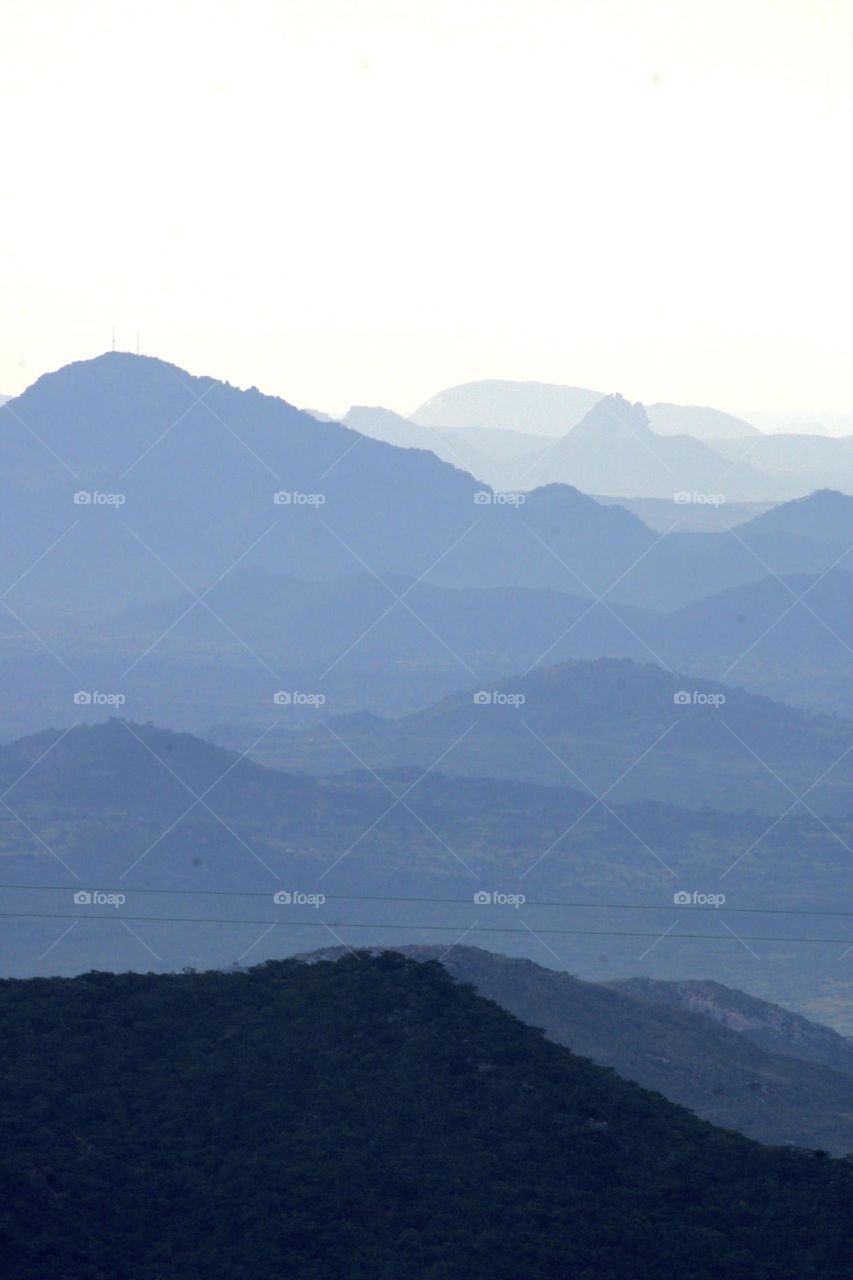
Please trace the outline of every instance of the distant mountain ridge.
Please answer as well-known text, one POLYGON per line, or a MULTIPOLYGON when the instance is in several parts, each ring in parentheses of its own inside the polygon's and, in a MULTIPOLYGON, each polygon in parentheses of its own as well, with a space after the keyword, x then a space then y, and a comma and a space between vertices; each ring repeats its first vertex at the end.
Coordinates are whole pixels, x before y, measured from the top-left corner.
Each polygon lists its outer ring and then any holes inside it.
MULTIPOLYGON (((593 661, 569 661, 496 682, 485 690, 470 688, 405 717, 348 724, 347 741, 360 759, 376 770, 398 764, 426 767, 443 753, 442 769, 452 774, 502 777, 589 789, 594 797, 608 787, 622 802, 653 799, 687 807, 750 808, 768 812, 790 805, 792 786, 796 795, 825 775, 811 802, 843 813, 849 808, 850 744, 853 739, 853 722, 804 712, 736 688, 667 671, 653 663, 604 658, 593 661), (464 732, 464 750, 449 750, 464 732)), ((351 767, 351 755, 324 732, 309 729, 276 742, 282 766, 323 774, 351 767)))
POLYGON ((321 578, 341 576, 367 566, 372 572, 438 577, 451 585, 563 585, 565 570, 553 555, 572 562, 583 555, 586 571, 604 589, 655 539, 650 530, 627 512, 605 508, 574 490, 554 486, 526 501, 523 528, 517 507, 497 500, 481 481, 423 451, 398 448, 366 438, 335 422, 322 422, 254 389, 241 391, 209 378, 197 378, 154 358, 111 353, 43 377, 16 400, 1 439, 0 532, 7 550, 9 580, 16 585, 11 605, 54 603, 84 613, 108 597, 115 607, 160 598, 182 580, 199 592, 239 562, 321 578))
POLYGON ((566 434, 601 398, 604 393, 588 389, 537 382, 516 382, 504 380, 485 380, 462 384, 438 393, 416 409, 410 416, 413 421, 424 426, 463 428, 487 427, 505 430, 526 430, 554 436, 566 434))
MULTIPOLYGON (((0 748, 0 850, 2 857, 0 971, 7 974, 72 973, 88 969, 219 967, 252 950, 253 959, 328 942, 329 930, 352 945, 487 939, 515 952, 572 956, 571 967, 597 976, 636 971, 637 953, 676 928, 667 945, 655 946, 642 971, 667 980, 683 976, 685 956, 705 975, 734 986, 744 981, 739 942, 719 922, 726 919, 768 963, 752 970, 753 990, 808 1010, 839 978, 827 971, 822 950, 780 940, 779 933, 837 936, 837 918, 762 916, 763 908, 800 906, 841 910, 850 902, 845 877, 852 820, 833 816, 828 825, 805 810, 772 819, 753 810, 737 814, 645 802, 626 804, 611 792, 600 805, 581 787, 533 782, 449 774, 435 753, 422 767, 365 770, 355 725, 337 724, 325 732, 356 749, 348 772, 319 778, 272 769, 193 736, 115 719, 65 732, 49 731, 0 748), (720 890, 750 915, 675 907, 675 888, 720 890), (322 910, 292 904, 284 911, 272 901, 276 889, 321 892, 329 898, 322 910), (76 903, 76 890, 122 891, 121 911, 76 903), (478 905, 477 890, 523 892, 525 909, 478 905), (69 925, 75 926, 59 947, 50 946, 69 925), (737 861, 736 875, 720 878, 737 861)), ((239 748, 244 754, 260 744, 256 733, 239 748)))
POLYGON ((654 981, 643 977, 608 983, 610 987, 657 1005, 675 1009, 683 1008, 701 1014, 773 1053, 821 1064, 849 1074, 853 1073, 853 1043, 830 1028, 822 1026, 788 1010, 712 981, 691 979, 679 982, 654 981))
MULTIPOLYGON (((0 534, 8 554, 9 606, 26 619, 28 609, 52 606, 80 619, 174 594, 176 582, 200 593, 239 563, 315 579, 341 577, 359 570, 421 578, 449 586, 524 586, 614 593, 614 601, 670 609, 702 595, 762 576, 761 564, 729 535, 657 534, 618 505, 606 507, 569 485, 549 484, 527 494, 524 503, 509 502, 468 473, 426 451, 394 447, 298 411, 282 400, 189 374, 154 358, 110 353, 43 377, 16 400, 0 445, 0 534)), ((794 534, 754 534, 763 560, 775 573, 821 572, 839 551, 794 534)), ((653 437, 658 448, 706 450, 699 441, 653 437)), ((604 431, 615 424, 603 408, 604 431)))
MULTIPOLYGON (((853 453, 849 441, 796 432, 799 422, 811 430, 816 424, 809 415, 733 415, 711 407, 660 403, 647 406, 648 427, 659 443, 644 437, 643 455, 628 439, 634 466, 619 466, 608 473, 607 458, 589 450, 584 454, 568 444, 556 451, 538 440, 523 462, 500 462, 495 454, 488 472, 480 461, 480 473, 493 484, 509 488, 568 481, 586 491, 626 496, 664 498, 676 491, 706 487, 709 458, 696 451, 669 450, 661 442, 672 437, 689 437, 724 459, 716 472, 720 482, 711 492, 722 490, 730 501, 783 501, 829 485, 853 493, 853 453), (762 425, 776 431, 787 422, 786 435, 763 435, 762 425), (658 466, 652 465, 652 446, 658 450, 658 466), (671 484, 670 468, 677 480, 671 484)), ((565 439, 592 409, 606 397, 603 393, 559 385, 491 380, 465 384, 439 393, 413 413, 411 420, 430 427, 472 428, 527 431, 565 439)), ((836 436, 852 435, 853 415, 824 415, 832 424, 836 436)), ((488 437, 484 437, 480 447, 489 454, 488 437)))
POLYGON ((679 493, 712 495, 753 500, 768 496, 771 490, 765 478, 745 461, 736 466, 726 463, 708 444, 685 433, 657 434, 644 407, 616 395, 601 398, 553 447, 540 456, 520 461, 529 487, 556 482, 573 484, 587 492, 622 493, 635 497, 657 497, 679 493))
POLYGON ((761 430, 742 418, 708 406, 681 405, 666 403, 656 403, 648 406, 647 412, 652 430, 661 436, 690 435, 709 442, 729 438, 740 439, 761 434, 761 430))

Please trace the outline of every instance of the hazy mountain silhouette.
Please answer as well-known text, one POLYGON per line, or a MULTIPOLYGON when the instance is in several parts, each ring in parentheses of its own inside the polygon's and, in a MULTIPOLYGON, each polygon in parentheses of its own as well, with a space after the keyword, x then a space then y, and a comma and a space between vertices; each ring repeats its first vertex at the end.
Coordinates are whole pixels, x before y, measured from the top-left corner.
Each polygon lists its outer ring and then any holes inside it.
POLYGON ((816 490, 830 488, 853 494, 853 438, 835 438, 811 434, 780 433, 749 437, 741 440, 716 440, 714 449, 732 465, 731 475, 737 477, 740 473, 739 461, 744 458, 751 467, 759 469, 768 476, 778 498, 795 498, 816 490))
POLYGON ((798 499, 778 505, 754 518, 739 529, 740 535, 754 533, 785 533, 845 544, 853 544, 853 497, 833 489, 823 489, 798 499))
POLYGON ((853 414, 828 411, 795 412, 773 411, 747 411, 740 415, 764 433, 796 434, 805 433, 827 434, 837 437, 853 437, 853 414))
MULTIPOLYGON (((681 887, 722 890, 750 914, 733 917, 735 927, 769 962, 750 971, 753 990, 806 1008, 834 991, 822 949, 779 940, 780 933, 838 936, 838 918, 767 916, 766 908, 845 909, 851 819, 833 816, 828 826, 804 808, 780 818, 622 801, 613 791, 598 805, 583 788, 449 774, 438 752, 421 768, 368 770, 351 754, 349 771, 321 779, 266 767, 196 737, 117 720, 63 732, 48 731, 0 748, 0 845, 3 855, 1 966, 5 974, 224 964, 256 946, 268 927, 277 926, 253 959, 328 941, 328 928, 359 943, 456 941, 462 934, 548 959, 569 946, 572 967, 591 974, 634 973, 638 953, 675 926, 687 936, 655 949, 643 972, 662 978, 683 978, 686 955, 697 972, 730 984, 745 980, 739 946, 710 909, 674 908, 673 891, 681 887), (283 912, 271 898, 281 888, 328 894, 327 910, 297 905, 283 912), (122 910, 77 905, 72 895, 80 889, 119 890, 127 896, 122 910), (473 894, 482 888, 525 893, 524 916, 511 906, 479 908, 473 894), (78 921, 61 948, 50 947, 63 929, 78 921), (119 922, 125 917, 154 954, 119 922), (723 877, 737 860, 736 876, 723 877)), ((361 749, 356 725, 336 723, 325 730, 330 741, 361 749)), ((720 765, 698 750, 689 754, 706 771, 720 765)), ((257 733, 240 750, 259 746, 257 733)), ((531 771, 547 777, 537 758, 531 771)))
MULTIPOLYGON (((711 407, 659 403, 648 406, 646 420, 630 421, 622 397, 560 385, 492 380, 465 384, 439 393, 411 415, 411 420, 428 426, 497 428, 565 438, 602 399, 618 408, 634 435, 600 432, 600 452, 589 439, 549 448, 553 442, 537 440, 524 459, 501 461, 496 453, 488 471, 481 460, 481 474, 498 487, 513 488, 558 482, 573 484, 587 492, 636 497, 666 497, 677 491, 715 493, 722 490, 730 501, 784 501, 830 485, 853 493, 853 449, 849 440, 795 433, 797 421, 809 415, 732 415, 711 407), (785 435, 763 435, 762 425, 781 425, 783 417, 792 424, 785 435), (629 450, 626 458, 611 454, 615 445, 629 450), (660 439, 679 440, 678 447, 667 448, 660 439)), ((848 415, 825 415, 837 434, 850 434, 848 415)), ((469 443, 489 455, 491 433, 469 443)))
MULTIPOLYGON (((410 420, 428 426, 462 428, 496 428, 502 430, 520 430, 552 436, 566 435, 600 400, 608 398, 601 392, 556 384, 487 380, 463 384, 438 393, 410 415, 410 420)), ((648 419, 654 432, 661 435, 687 435, 702 439, 741 438, 761 435, 760 429, 744 419, 711 407, 660 402, 648 406, 648 419)))
POLYGON ((382 407, 353 406, 344 417, 343 423, 367 436, 402 447, 428 449, 450 464, 465 469, 487 484, 501 490, 511 489, 517 476, 516 459, 527 458, 534 449, 544 454, 554 443, 554 437, 529 435, 518 431, 483 428, 455 428, 421 425, 382 407))
MULTIPOLYGON (((368 436, 403 447, 431 449, 439 457, 468 471, 498 489, 529 489, 533 483, 564 481, 566 447, 557 445, 561 436, 534 434, 502 428, 422 425, 386 409, 355 406, 344 416, 344 423, 368 436)), ((729 468, 687 445, 675 449, 655 443, 647 433, 667 437, 688 437, 701 441, 761 434, 747 423, 715 409, 661 404, 648 407, 645 416, 619 397, 602 397, 596 404, 611 404, 633 431, 632 451, 637 442, 651 455, 656 448, 663 471, 682 469, 693 490, 698 480, 706 486, 709 472, 716 476, 729 468)), ((625 486, 624 473, 611 455, 593 472, 591 484, 578 482, 578 488, 620 494, 625 486)), ((745 483, 738 488, 751 487, 765 498, 778 496, 770 478, 741 468, 739 472, 745 483)), ((644 485, 651 483, 658 498, 672 488, 665 476, 662 488, 659 467, 650 477, 647 458, 640 474, 647 476, 644 485)), ((623 445, 616 432, 599 431, 601 449, 623 445)), ((588 468, 593 465, 589 458, 573 459, 571 464, 588 468)), ((634 496, 634 488, 626 488, 625 497, 634 496)), ((577 436, 572 443, 576 452, 580 440, 577 436)), ((595 414, 595 404, 588 412, 595 414)))
POLYGON ((711 407, 701 406, 685 406, 667 403, 657 403, 647 406, 647 414, 652 431, 664 436, 692 436, 700 440, 739 439, 761 435, 760 430, 743 419, 711 407))
POLYGON ((569 431, 601 397, 603 393, 587 389, 536 382, 518 382, 503 380, 483 380, 459 385, 445 390, 432 397, 411 414, 411 420, 424 426, 469 428, 480 427, 525 431, 557 436, 569 431))
MULTIPOLYGON (((623 508, 601 505, 572 487, 552 484, 528 494, 523 505, 500 501, 476 479, 425 451, 396 448, 302 413, 283 401, 184 372, 153 358, 113 353, 46 375, 15 401, 2 437, 2 507, 0 529, 7 551, 7 605, 38 631, 42 617, 29 622, 29 610, 52 609, 64 625, 145 601, 155 602, 185 587, 200 593, 236 566, 262 567, 304 578, 334 578, 361 571, 417 577, 452 586, 522 586, 611 593, 612 601, 671 609, 710 592, 761 577, 761 565, 728 534, 659 536, 623 508), (88 504, 74 504, 75 493, 90 497, 88 504), (291 501, 274 504, 276 492, 291 501)), ((830 565, 835 546, 787 534, 755 534, 764 561, 777 573, 818 573, 830 565)), ((597 435, 591 420, 578 437, 597 435)))
POLYGON ((152 358, 113 353, 46 375, 15 401, 3 434, 2 526, 13 607, 50 603, 82 615, 163 597, 183 581, 199 592, 238 562, 316 578, 339 576, 367 567, 376 572, 427 575, 450 584, 567 586, 564 562, 581 566, 598 590, 605 590, 655 539, 636 517, 600 505, 571 489, 554 487, 526 502, 522 526, 519 507, 493 500, 480 481, 426 452, 397 448, 361 436, 336 423, 322 423, 278 399, 189 374, 152 358), (75 505, 77 492, 91 496, 88 505, 75 505), (276 492, 291 497, 283 506, 273 504, 276 492))
MULTIPOLYGON (((810 797, 811 804, 838 812, 848 811, 853 722, 799 710, 712 680, 673 674, 655 665, 603 658, 594 662, 567 662, 451 696, 425 710, 402 718, 341 721, 340 735, 360 759, 377 770, 399 764, 424 767, 442 756, 441 770, 450 774, 502 777, 589 789, 594 797, 605 791, 620 802, 654 799, 688 807, 781 811, 791 804, 790 786, 798 796, 824 773, 828 775, 810 797), (464 734, 464 748, 454 746, 464 734)), ((275 742, 282 764, 320 774, 351 768, 352 754, 325 731, 310 730, 275 742)))
POLYGON ((537 460, 531 455, 525 482, 531 487, 554 482, 574 484, 586 492, 620 494, 636 497, 664 497, 680 492, 756 500, 773 495, 773 486, 746 462, 733 471, 729 463, 703 442, 687 434, 660 435, 656 432, 644 407, 617 396, 607 396, 598 401, 556 445, 537 460))
POLYGON ((685 503, 674 496, 665 498, 632 498, 595 494, 597 500, 608 505, 621 505, 634 514, 656 532, 666 532, 674 526, 683 532, 719 532, 722 522, 726 528, 737 528, 776 504, 769 502, 726 502, 722 512, 717 505, 695 502, 685 503))
MULTIPOLYGON (((850 663, 853 646, 853 574, 836 569, 823 576, 792 575, 783 578, 767 577, 749 586, 729 589, 651 623, 653 630, 644 633, 647 642, 676 665, 689 663, 692 670, 707 675, 726 675, 727 679, 780 700, 853 717, 853 668, 850 663)), ((851 556, 840 562, 853 570, 851 556)))

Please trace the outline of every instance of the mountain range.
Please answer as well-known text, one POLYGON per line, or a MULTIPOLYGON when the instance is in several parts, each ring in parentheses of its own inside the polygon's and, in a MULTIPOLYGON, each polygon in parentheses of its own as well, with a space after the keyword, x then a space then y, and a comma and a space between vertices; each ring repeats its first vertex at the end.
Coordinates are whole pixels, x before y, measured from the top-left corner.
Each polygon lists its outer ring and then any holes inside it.
POLYGON ((824 812, 848 812, 853 721, 801 711, 730 686, 671 673, 653 664, 614 659, 562 663, 452 695, 428 708, 393 720, 360 714, 329 721, 336 737, 324 726, 276 736, 266 747, 283 767, 322 774, 351 769, 354 758, 377 770, 403 765, 426 769, 439 757, 443 772, 589 789, 593 797, 606 792, 622 802, 652 799, 688 807, 778 812, 808 789, 809 803, 824 812))
MULTIPOLYGON (((438 393, 411 414, 411 422, 432 428, 517 430, 522 424, 524 429, 552 437, 563 436, 578 424, 606 395, 599 391, 547 383, 489 380, 462 384, 438 393)), ((656 403, 648 407, 648 416, 655 434, 691 436, 701 439, 741 438, 761 433, 745 419, 708 407, 656 403)))
POLYGON ((323 582, 362 573, 393 575, 448 588, 514 588, 556 590, 638 608, 674 609, 768 575, 820 575, 842 560, 850 544, 838 537, 841 498, 821 493, 803 503, 794 522, 769 513, 721 532, 655 532, 624 508, 604 505, 568 485, 547 485, 514 502, 425 451, 378 443, 333 422, 320 422, 274 398, 192 376, 152 358, 111 353, 46 376, 4 407, 1 531, 7 553, 2 644, 13 644, 13 654, 54 654, 68 663, 67 638, 123 609, 158 604, 183 592, 198 600, 243 567, 323 582))
MULTIPOLYGON (((377 441, 345 424, 319 420, 280 400, 146 358, 114 352, 46 376, 2 408, 0 521, 6 554, 0 651, 5 686, 0 779, 6 789, 0 827, 11 914, 0 954, 5 972, 75 972, 89 964, 223 964, 289 937, 294 948, 343 929, 374 945, 394 930, 421 943, 474 930, 562 957, 566 946, 588 977, 636 972, 636 956, 651 947, 643 972, 664 980, 719 980, 843 1020, 844 964, 828 965, 845 950, 844 882, 852 837, 849 798, 853 709, 849 552, 853 537, 853 498, 828 488, 728 523, 721 505, 718 530, 653 529, 632 511, 561 482, 510 494, 425 449, 377 441), (142 897, 108 926, 75 916, 68 889, 127 880, 142 897), (667 942, 676 887, 710 894, 725 880, 735 916, 694 914, 681 943, 667 942), (296 886, 325 882, 332 911, 279 918, 267 894, 295 876, 296 886), (475 887, 517 894, 522 880, 534 914, 473 917, 475 887), (751 949, 768 958, 767 968, 732 983, 751 949), (168 894, 186 895, 188 925, 168 894)), ((732 423, 690 410, 710 438, 654 430, 655 412, 592 392, 568 431, 542 439, 552 454, 598 466, 604 441, 616 466, 641 476, 637 450, 695 470, 738 442, 732 423)), ((437 426, 386 419, 386 428, 454 437, 475 453, 501 434, 504 463, 522 463, 525 433, 470 418, 437 426)), ((539 398, 567 416, 570 397, 539 398)))
POLYGON ((567 483, 594 494, 669 499, 676 493, 720 495, 728 502, 784 501, 829 486, 853 493, 853 419, 848 415, 823 415, 836 434, 814 434, 821 426, 809 415, 749 415, 749 420, 710 407, 669 404, 633 405, 621 396, 554 384, 492 381, 468 383, 438 393, 408 417, 380 408, 355 407, 345 416, 348 423, 367 435, 406 447, 427 448, 499 489, 529 489, 542 484, 567 483), (763 420, 776 435, 761 430, 763 420), (530 445, 522 447, 525 432, 530 445))
MULTIPOLYGON (((429 760, 423 768, 368 771, 352 755, 350 772, 320 778, 268 768, 195 737, 116 719, 99 724, 40 734, 0 748, 0 916, 0 965, 5 975, 72 974, 87 970, 211 968, 342 941, 357 946, 405 942, 454 944, 462 938, 598 978, 642 974, 661 979, 714 978, 852 1031, 844 961, 853 902, 845 889, 853 820, 783 803, 775 815, 623 802, 610 793, 599 803, 579 787, 449 775, 444 760, 429 760), (325 901, 273 902, 277 891, 322 894, 325 901), (123 894, 122 902, 75 898, 75 893, 123 894), (692 902, 694 892, 719 898, 692 902)), ((353 742, 346 732, 329 727, 330 742, 353 742)))

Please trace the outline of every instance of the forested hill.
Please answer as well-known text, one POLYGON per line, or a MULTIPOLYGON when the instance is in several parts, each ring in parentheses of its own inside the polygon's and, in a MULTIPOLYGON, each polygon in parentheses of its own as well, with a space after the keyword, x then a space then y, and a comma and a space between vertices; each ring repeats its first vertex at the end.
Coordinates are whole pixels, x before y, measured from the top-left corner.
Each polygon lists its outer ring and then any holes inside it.
POLYGON ((282 1280, 399 1280, 400 1276, 438 1280, 623 1280, 630 1275, 649 1280, 773 1280, 853 1277, 853 1166, 815 1153, 765 1147, 697 1120, 688 1112, 574 1055, 453 980, 441 966, 386 953, 329 963, 272 962, 246 973, 144 975, 91 973, 77 978, 0 983, 0 1245, 7 1273, 19 1280, 282 1280))

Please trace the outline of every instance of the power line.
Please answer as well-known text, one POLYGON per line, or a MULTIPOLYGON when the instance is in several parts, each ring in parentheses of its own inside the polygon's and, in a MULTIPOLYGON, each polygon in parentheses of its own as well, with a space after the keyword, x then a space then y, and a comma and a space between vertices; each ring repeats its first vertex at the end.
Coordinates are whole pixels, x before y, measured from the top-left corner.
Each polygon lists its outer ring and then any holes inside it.
MULTIPOLYGON (((69 920, 76 921, 94 920, 119 922, 246 925, 261 926, 280 925, 293 928, 315 927, 327 927, 329 923, 338 929, 389 929, 422 931, 456 932, 460 923, 441 925, 410 923, 377 923, 313 920, 288 920, 216 918, 206 917, 175 917, 108 915, 75 915, 67 913, 20 912, 0 912, 0 918, 69 920)), ((658 938, 662 941, 693 940, 756 942, 850 944, 851 938, 784 936, 669 933, 663 936, 657 931, 582 930, 543 928, 533 931, 528 928, 519 929, 499 926, 479 926, 477 921, 466 934, 519 934, 527 938, 541 934, 568 936, 644 938, 658 938)))

